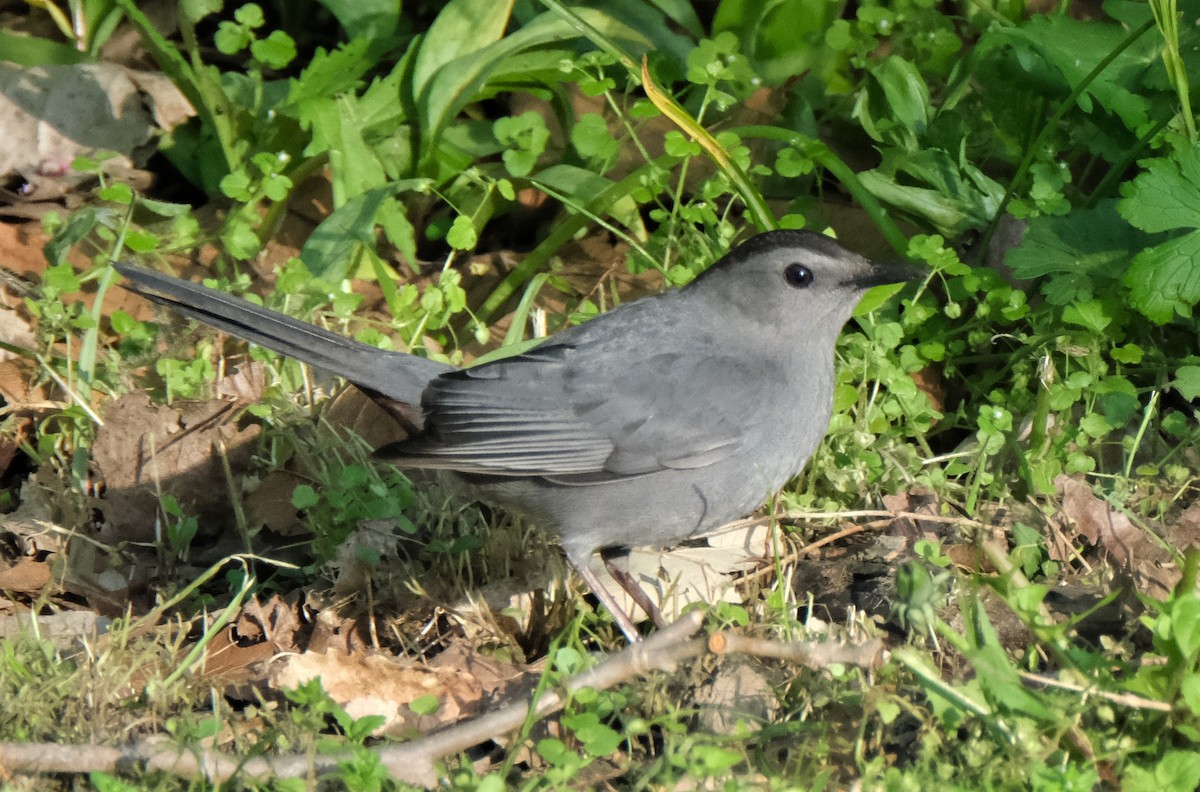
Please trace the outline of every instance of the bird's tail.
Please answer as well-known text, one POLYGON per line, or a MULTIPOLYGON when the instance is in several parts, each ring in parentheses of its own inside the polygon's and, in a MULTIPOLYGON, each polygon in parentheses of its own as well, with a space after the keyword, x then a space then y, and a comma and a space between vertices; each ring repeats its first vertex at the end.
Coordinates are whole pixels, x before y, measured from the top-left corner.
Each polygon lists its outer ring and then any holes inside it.
POLYGON ((408 354, 375 348, 219 291, 127 263, 114 265, 125 279, 124 287, 150 300, 217 329, 339 376, 363 388, 398 402, 419 405, 421 393, 430 380, 454 369, 449 365, 408 354))

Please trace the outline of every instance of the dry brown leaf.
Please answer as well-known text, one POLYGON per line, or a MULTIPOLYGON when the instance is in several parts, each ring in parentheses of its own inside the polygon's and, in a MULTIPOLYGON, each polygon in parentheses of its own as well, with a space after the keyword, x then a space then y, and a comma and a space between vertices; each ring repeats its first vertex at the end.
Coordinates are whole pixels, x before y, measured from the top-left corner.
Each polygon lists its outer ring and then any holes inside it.
POLYGON ((0 395, 9 409, 16 409, 26 405, 45 404, 49 399, 44 386, 33 386, 38 364, 25 357, 14 357, 6 360, 0 360, 0 395))
POLYGON ((275 595, 264 602, 256 598, 246 602, 238 616, 231 625, 212 637, 206 648, 204 674, 230 684, 243 684, 265 681, 267 662, 283 652, 292 652, 297 649, 296 638, 301 625, 297 605, 275 595))
POLYGON ((1194 548, 1200 548, 1200 498, 1189 506, 1179 517, 1170 530, 1170 544, 1184 551, 1194 548))
MULTIPOLYGON (((740 522, 703 538, 704 546, 686 546, 665 550, 641 548, 632 550, 629 556, 629 571, 642 588, 660 608, 666 621, 675 621, 687 605, 698 602, 710 603, 721 601, 739 604, 743 600, 734 585, 734 575, 757 565, 771 554, 771 529, 762 523, 746 524, 740 522)), ((626 612, 636 619, 644 618, 641 610, 627 593, 612 579, 599 556, 594 556, 590 564, 591 570, 613 594, 626 612)))
POLYGON ((307 533, 296 509, 292 504, 292 496, 296 486, 309 481, 289 471, 278 470, 269 472, 246 498, 246 515, 248 524, 253 527, 263 526, 276 534, 283 536, 290 536, 307 533))
POLYGON ((336 652, 288 654, 272 662, 269 681, 277 689, 294 688, 319 677, 323 689, 353 717, 360 718, 369 715, 381 715, 386 721, 375 731, 378 735, 399 733, 415 728, 422 731, 457 721, 475 712, 482 697, 482 690, 477 680, 462 670, 411 665, 383 656, 346 655, 336 652), (407 707, 414 699, 434 695, 441 705, 433 716, 420 717, 407 707))
POLYGON ((420 406, 410 406, 407 411, 397 405, 395 412, 390 411, 356 388, 348 388, 338 393, 336 397, 324 406, 322 415, 333 425, 347 430, 360 437, 373 449, 406 439, 405 425, 411 425, 419 419, 420 406), (396 418, 396 411, 400 414, 401 419, 396 418))
POLYGON ((256 598, 246 603, 239 617, 235 622, 233 628, 240 641, 253 640, 265 640, 271 642, 279 652, 297 650, 296 635, 301 626, 301 620, 298 605, 277 594, 264 602, 256 598))
POLYGON ((266 388, 265 367, 260 361, 249 361, 236 367, 234 371, 215 383, 214 390, 215 397, 221 399, 229 399, 243 403, 254 403, 260 400, 266 388))
POLYGON ((195 109, 173 81, 162 73, 126 69, 125 74, 142 94, 143 100, 150 111, 157 127, 168 132, 196 115, 195 109))
POLYGON ((1179 580, 1181 574, 1170 553, 1157 541, 1136 525, 1124 514, 1097 496, 1086 482, 1078 478, 1063 475, 1054 480, 1061 497, 1061 510, 1063 515, 1089 543, 1099 548, 1129 576, 1138 591, 1156 598, 1164 598, 1179 580))
POLYGON ((742 658, 731 658, 720 664, 711 679, 696 691, 695 698, 699 723, 705 732, 721 735, 737 734, 739 721, 754 731, 771 721, 780 708, 779 699, 764 673, 761 665, 742 658))
MULTIPOLYGON (((146 155, 156 124, 144 106, 145 96, 126 69, 109 64, 90 63, 23 68, 0 61, 0 132, 6 144, 0 151, 0 176, 20 175, 28 184, 22 195, 34 200, 68 191, 90 176, 73 171, 70 166, 75 157, 103 150, 117 153, 111 164, 121 169, 132 169, 146 155)), ((162 82, 155 83, 155 106, 166 106, 171 87, 162 82)), ((179 121, 180 113, 175 111, 167 121, 179 121)))
POLYGON ((53 576, 50 564, 43 560, 38 560, 34 557, 27 556, 18 559, 16 563, 9 568, 0 570, 0 591, 34 594, 38 593, 49 583, 53 576))
POLYGON ((521 668, 481 652, 473 642, 463 639, 456 639, 428 663, 431 668, 450 668, 465 672, 479 684, 484 695, 490 701, 507 700, 524 696, 540 678, 541 670, 537 668, 521 668))
POLYGON ((106 533, 120 539, 149 540, 155 536, 154 526, 158 508, 157 491, 175 495, 185 513, 200 517, 201 529, 209 533, 217 533, 234 524, 229 504, 231 498, 218 449, 223 447, 236 482, 247 467, 260 429, 256 424, 241 428, 229 423, 230 403, 218 400, 187 403, 174 407, 153 405, 143 392, 129 394, 108 405, 93 448, 93 459, 105 479, 106 492, 101 503, 107 522, 106 533))
POLYGON ((1073 523, 1076 529, 1090 544, 1101 547, 1109 556, 1122 565, 1129 565, 1146 542, 1145 534, 1123 514, 1115 510, 1107 503, 1095 495, 1090 486, 1085 481, 1063 475, 1054 482, 1062 497, 1061 510, 1073 523))

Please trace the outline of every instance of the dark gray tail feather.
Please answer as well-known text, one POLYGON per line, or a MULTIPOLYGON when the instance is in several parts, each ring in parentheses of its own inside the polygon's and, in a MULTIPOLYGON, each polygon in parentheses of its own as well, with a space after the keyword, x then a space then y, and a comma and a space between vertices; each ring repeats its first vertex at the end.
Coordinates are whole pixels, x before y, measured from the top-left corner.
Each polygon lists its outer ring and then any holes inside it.
POLYGON ((452 366, 408 354, 378 349, 221 292, 148 269, 123 262, 114 265, 125 279, 124 287, 152 301, 224 332, 342 377, 354 384, 398 402, 419 406, 422 392, 430 380, 444 373, 455 370, 452 366))

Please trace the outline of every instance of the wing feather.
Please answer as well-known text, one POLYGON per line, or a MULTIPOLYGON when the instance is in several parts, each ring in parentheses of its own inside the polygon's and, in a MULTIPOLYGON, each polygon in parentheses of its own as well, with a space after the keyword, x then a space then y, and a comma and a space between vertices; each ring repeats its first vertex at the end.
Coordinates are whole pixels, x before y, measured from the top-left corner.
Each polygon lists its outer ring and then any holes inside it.
POLYGON ((585 325, 522 355, 435 378, 424 391, 425 430, 412 438, 380 450, 380 455, 403 467, 438 468, 495 476, 541 476, 566 484, 588 484, 664 470, 698 468, 713 464, 744 448, 745 439, 721 407, 724 384, 735 385, 741 395, 738 411, 758 409, 745 401, 745 383, 757 368, 732 355, 698 356, 690 344, 680 352, 663 351, 630 361, 625 337, 588 338, 585 325), (704 398, 677 391, 681 387, 715 389, 704 398))

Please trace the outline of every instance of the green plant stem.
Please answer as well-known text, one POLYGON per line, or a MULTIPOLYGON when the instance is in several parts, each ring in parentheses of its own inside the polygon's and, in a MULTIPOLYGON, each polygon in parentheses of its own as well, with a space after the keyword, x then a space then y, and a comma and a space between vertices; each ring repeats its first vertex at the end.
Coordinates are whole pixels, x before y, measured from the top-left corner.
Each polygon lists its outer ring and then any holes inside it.
POLYGON ((541 3, 577 30, 581 35, 589 40, 601 49, 614 57, 633 74, 637 74, 638 66, 636 60, 610 38, 604 34, 572 10, 556 0, 540 0, 541 3))
POLYGON ((145 45, 158 65, 190 102, 205 124, 216 134, 227 170, 232 171, 240 158, 237 153, 237 143, 232 125, 237 112, 219 86, 208 84, 201 74, 166 40, 149 19, 138 7, 134 0, 115 0, 125 13, 130 22, 137 28, 145 45))
POLYGON ((1135 436, 1132 447, 1129 451, 1124 470, 1124 474, 1127 479, 1131 476, 1137 451, 1140 447, 1156 409, 1159 398, 1160 392, 1155 390, 1144 410, 1143 419, 1135 436))
POLYGON ((1115 185, 1124 178, 1129 168, 1149 147, 1150 142, 1164 129, 1169 125, 1173 117, 1167 117, 1158 122, 1139 138, 1136 144, 1125 151, 1120 159, 1111 166, 1086 200, 1084 205, 1089 208, 1095 206, 1098 201, 1114 192, 1115 185))
POLYGON ((564 217, 550 232, 501 282, 480 307, 476 313, 478 321, 488 323, 528 281, 540 270, 556 251, 573 238, 604 207, 611 205, 640 186, 642 177, 652 169, 668 167, 678 159, 664 154, 632 172, 623 179, 611 185, 589 202, 583 211, 564 217))
POLYGON ((789 129, 766 125, 754 125, 732 129, 734 133, 742 137, 774 140, 786 143, 801 150, 827 171, 844 187, 851 197, 869 216, 895 251, 902 256, 906 254, 908 247, 908 239, 899 229, 889 215, 886 209, 861 182, 852 168, 841 159, 822 141, 800 135, 789 129))
POLYGON ((1038 152, 1068 113, 1075 107, 1078 100, 1109 66, 1144 34, 1155 26, 1152 18, 1129 33, 1125 39, 1102 59, 1096 65, 1058 106, 1054 113, 1031 143, 1027 146, 1024 154, 987 229, 977 247, 981 251, 987 251, 1000 221, 1019 186, 1024 184, 1038 152))
MULTIPOLYGON (((78 377, 83 386, 80 395, 91 403, 101 322, 104 315, 104 298, 108 289, 115 280, 115 270, 110 266, 100 268, 97 289, 90 313, 90 324, 81 341, 78 363, 78 377)), ((115 253, 120 253, 124 245, 125 237, 132 221, 133 203, 127 212, 112 248, 115 253)))
POLYGON ((1190 141, 1195 142, 1197 138, 1197 129, 1191 106, 1189 80, 1186 66, 1180 51, 1179 18, 1180 14, 1176 0, 1150 0, 1149 4, 1154 21, 1157 26, 1164 41, 1162 59, 1168 78, 1176 92, 1180 103, 1180 112, 1190 141))
POLYGON ((709 131, 702 126, 691 114, 656 84, 649 73, 647 60, 643 60, 641 74, 643 88, 651 102, 669 119, 703 148, 727 177, 746 205, 751 218, 760 231, 772 230, 779 227, 775 217, 760 192, 752 183, 747 175, 709 131))

